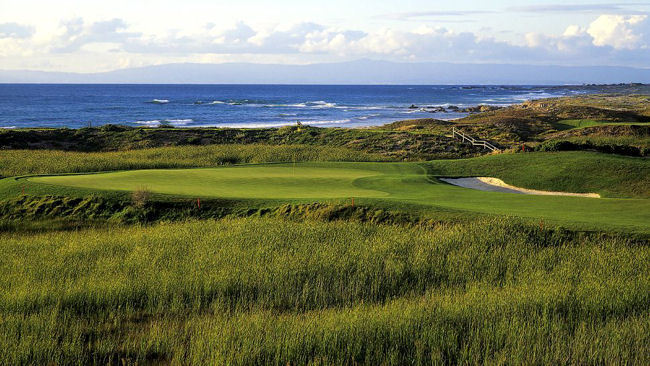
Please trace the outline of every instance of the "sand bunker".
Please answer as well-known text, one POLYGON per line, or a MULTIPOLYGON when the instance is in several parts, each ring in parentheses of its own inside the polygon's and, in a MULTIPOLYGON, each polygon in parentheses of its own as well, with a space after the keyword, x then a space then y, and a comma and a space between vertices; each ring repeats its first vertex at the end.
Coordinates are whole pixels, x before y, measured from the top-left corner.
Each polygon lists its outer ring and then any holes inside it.
POLYGON ((517 187, 507 184, 500 179, 491 177, 469 177, 465 178, 440 178, 440 180, 457 186, 484 191, 499 192, 524 194, 541 195, 574 196, 579 197, 600 198, 600 195, 595 193, 575 193, 559 192, 535 190, 517 187))

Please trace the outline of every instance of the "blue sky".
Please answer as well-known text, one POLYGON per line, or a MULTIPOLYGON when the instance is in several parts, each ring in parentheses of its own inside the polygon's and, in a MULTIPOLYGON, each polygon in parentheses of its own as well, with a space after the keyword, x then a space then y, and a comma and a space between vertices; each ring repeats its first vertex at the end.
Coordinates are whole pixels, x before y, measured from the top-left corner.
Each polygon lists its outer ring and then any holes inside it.
POLYGON ((618 65, 644 67, 650 66, 650 1, 552 0, 548 1, 472 0, 438 1, 362 1, 344 0, 312 1, 278 0, 274 1, 136 0, 87 1, 0 0, 0 69, 25 69, 55 71, 91 72, 174 62, 245 62, 298 64, 355 60, 361 58, 416 62, 428 61, 571 65, 618 65))

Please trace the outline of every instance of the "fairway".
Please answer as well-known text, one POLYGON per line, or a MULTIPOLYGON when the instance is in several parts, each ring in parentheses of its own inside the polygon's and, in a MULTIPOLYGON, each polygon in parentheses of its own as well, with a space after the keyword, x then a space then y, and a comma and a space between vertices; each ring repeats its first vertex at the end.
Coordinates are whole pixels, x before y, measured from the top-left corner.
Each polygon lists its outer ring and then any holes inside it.
POLYGON ((140 189, 146 189, 152 192, 179 196, 269 200, 291 202, 311 202, 319 200, 357 198, 360 204, 379 202, 390 205, 408 205, 427 206, 437 209, 466 211, 487 214, 494 214, 547 220, 556 223, 578 225, 590 229, 613 228, 647 233, 650 220, 650 202, 646 199, 623 199, 605 198, 601 199, 553 196, 532 196, 495 192, 485 192, 449 185, 427 175, 424 166, 414 163, 303 163, 299 164, 269 164, 216 168, 168 170, 143 170, 77 175, 48 176, 27 178, 34 183, 90 189, 130 191, 140 189))

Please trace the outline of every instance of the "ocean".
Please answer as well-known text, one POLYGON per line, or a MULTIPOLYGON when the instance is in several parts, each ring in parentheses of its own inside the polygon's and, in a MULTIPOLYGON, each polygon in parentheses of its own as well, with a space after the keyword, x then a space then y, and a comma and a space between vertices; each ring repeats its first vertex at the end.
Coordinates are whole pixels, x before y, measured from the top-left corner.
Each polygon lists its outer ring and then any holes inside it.
POLYGON ((582 86, 363 86, 299 85, 111 85, 9 84, 0 84, 0 128, 53 127, 77 128, 110 124, 137 126, 150 126, 169 125, 177 127, 276 127, 297 123, 326 127, 356 127, 375 126, 399 120, 421 118, 453 119, 462 117, 467 114, 449 111, 432 113, 432 106, 456 106, 460 108, 484 104, 504 106, 528 100, 598 92, 598 88, 582 86))

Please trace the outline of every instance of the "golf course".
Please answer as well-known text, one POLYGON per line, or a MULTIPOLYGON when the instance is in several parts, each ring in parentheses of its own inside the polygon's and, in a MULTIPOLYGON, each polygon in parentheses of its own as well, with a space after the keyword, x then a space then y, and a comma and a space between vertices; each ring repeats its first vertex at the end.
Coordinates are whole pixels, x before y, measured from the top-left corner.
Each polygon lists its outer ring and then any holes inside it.
MULTIPOLYGON (((145 189, 153 193, 175 196, 183 196, 193 199, 199 198, 250 199, 290 203, 353 199, 359 204, 372 204, 378 202, 386 204, 430 206, 434 208, 546 220, 546 221, 592 229, 597 227, 644 232, 649 229, 647 224, 650 220, 649 200, 642 198, 591 198, 525 195, 495 192, 486 192, 453 186, 435 178, 436 169, 425 163, 383 163, 332 162, 318 163, 259 164, 217 168, 187 169, 155 169, 34 177, 25 178, 27 182, 46 185, 108 191, 135 191, 145 189)), ((649 167, 646 161, 636 159, 640 169, 649 167)), ((589 155, 585 155, 583 161, 589 161, 589 155)))
POLYGON ((553 99, 480 112, 452 122, 432 119, 406 120, 366 129, 324 128, 301 125, 254 129, 134 127, 112 125, 74 129, 16 129, 0 131, 0 365, 624 365, 650 365, 650 139, 648 97, 612 95, 553 99), (500 151, 491 152, 450 136, 451 127, 495 144, 500 151))

